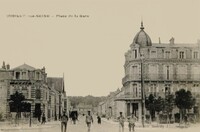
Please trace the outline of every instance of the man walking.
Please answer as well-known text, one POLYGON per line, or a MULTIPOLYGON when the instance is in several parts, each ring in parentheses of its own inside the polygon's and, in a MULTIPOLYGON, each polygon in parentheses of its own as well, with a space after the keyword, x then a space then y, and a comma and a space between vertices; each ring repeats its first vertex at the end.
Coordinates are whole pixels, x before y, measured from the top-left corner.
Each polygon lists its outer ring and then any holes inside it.
POLYGON ((90 132, 91 124, 92 122, 93 124, 93 118, 90 113, 90 111, 88 111, 88 115, 86 115, 86 123, 88 128, 88 132, 90 132))
POLYGON ((128 124, 129 129, 129 132, 131 132, 131 128, 132 130, 132 132, 136 131, 134 130, 135 124, 135 123, 137 120, 137 119, 134 114, 133 112, 130 117, 128 117, 129 126, 128 124))
POLYGON ((119 125, 119 132, 121 132, 121 128, 122 130, 122 132, 124 132, 124 123, 125 119, 123 115, 122 116, 122 112, 120 112, 120 116, 118 117, 119 125))
POLYGON ((66 132, 67 128, 68 117, 65 113, 64 111, 63 114, 61 117, 61 132, 66 132), (63 131, 63 129, 64 129, 64 130, 63 131))
POLYGON ((43 113, 42 117, 42 121, 41 124, 45 124, 46 120, 45 114, 43 113))

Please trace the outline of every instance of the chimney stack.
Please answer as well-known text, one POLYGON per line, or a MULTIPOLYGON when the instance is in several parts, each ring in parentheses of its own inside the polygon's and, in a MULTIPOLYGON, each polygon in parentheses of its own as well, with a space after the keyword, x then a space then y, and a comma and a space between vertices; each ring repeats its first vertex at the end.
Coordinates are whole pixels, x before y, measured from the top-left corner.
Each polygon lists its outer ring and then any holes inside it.
POLYGON ((3 60, 3 63, 2 68, 5 69, 6 69, 5 62, 3 60))
POLYGON ((6 66, 7 71, 8 70, 10 70, 10 65, 8 63, 6 66))
POLYGON ((174 40, 175 40, 173 36, 169 41, 170 41, 170 44, 174 44, 174 40))

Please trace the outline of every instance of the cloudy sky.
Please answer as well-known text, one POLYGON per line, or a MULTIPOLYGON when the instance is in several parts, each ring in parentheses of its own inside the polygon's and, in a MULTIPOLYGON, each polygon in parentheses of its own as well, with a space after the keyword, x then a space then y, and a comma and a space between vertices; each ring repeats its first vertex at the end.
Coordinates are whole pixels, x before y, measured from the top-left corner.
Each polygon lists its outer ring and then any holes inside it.
POLYGON ((41 68, 45 65, 48 76, 58 77, 62 77, 64 72, 65 78, 65 87, 68 95, 92 95, 96 96, 107 95, 112 91, 122 87, 121 81, 124 76, 124 70, 123 66, 125 61, 124 54, 129 49, 135 35, 139 31, 141 19, 143 19, 145 30, 151 38, 152 42, 157 43, 160 36, 162 43, 168 43, 171 37, 175 37, 175 43, 196 43, 200 36, 200 4, 199 0, 124 0, 37 0, 0 0, 0 52, 0 64, 4 61, 10 64, 12 68, 21 65, 25 63, 36 68, 41 68), (30 17, 34 15, 49 15, 49 18, 30 17), (87 17, 81 19, 80 15, 86 15, 87 17), (13 16, 23 16, 21 17, 10 17, 13 16), (66 17, 56 17, 62 15, 66 17))

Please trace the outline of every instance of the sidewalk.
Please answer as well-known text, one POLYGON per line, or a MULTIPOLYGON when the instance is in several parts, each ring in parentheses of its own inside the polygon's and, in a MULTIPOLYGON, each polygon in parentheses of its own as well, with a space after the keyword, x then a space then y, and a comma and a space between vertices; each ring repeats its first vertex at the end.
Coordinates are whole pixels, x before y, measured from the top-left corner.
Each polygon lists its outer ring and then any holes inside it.
POLYGON ((47 122, 44 124, 40 124, 39 122, 36 124, 31 124, 31 128, 29 125, 29 123, 16 125, 14 124, 10 124, 9 122, 5 122, 0 124, 0 132, 2 132, 4 130, 17 130, 21 129, 25 130, 32 129, 41 129, 54 127, 60 124, 60 121, 50 121, 52 122, 47 122))
MULTIPOLYGON (((200 124, 190 124, 186 127, 185 128, 185 124, 174 123, 172 124, 158 124, 157 122, 153 122, 150 124, 146 124, 145 122, 144 128, 140 122, 136 122, 135 125, 136 127, 135 128, 139 130, 149 130, 147 131, 151 130, 158 131, 156 130, 161 131, 165 130, 168 131, 166 130, 175 131, 173 130, 180 131, 178 130, 183 131, 190 131, 188 130, 195 132, 198 130, 199 132, 200 128, 200 124)), ((102 118, 102 121, 113 124, 118 125, 118 122, 117 121, 113 121, 112 119, 107 120, 106 118, 102 118)), ((124 125, 127 130, 128 128, 128 122, 125 122, 124 125)))

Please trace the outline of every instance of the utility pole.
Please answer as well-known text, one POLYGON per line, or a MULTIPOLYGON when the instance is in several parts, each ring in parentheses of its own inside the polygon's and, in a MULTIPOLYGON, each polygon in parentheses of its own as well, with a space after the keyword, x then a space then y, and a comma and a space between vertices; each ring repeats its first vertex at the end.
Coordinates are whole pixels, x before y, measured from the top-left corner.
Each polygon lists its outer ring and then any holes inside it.
POLYGON ((144 102, 145 104, 144 95, 144 85, 143 72, 143 61, 144 57, 141 53, 141 102, 142 112, 141 110, 142 116, 142 125, 144 128, 144 102))

